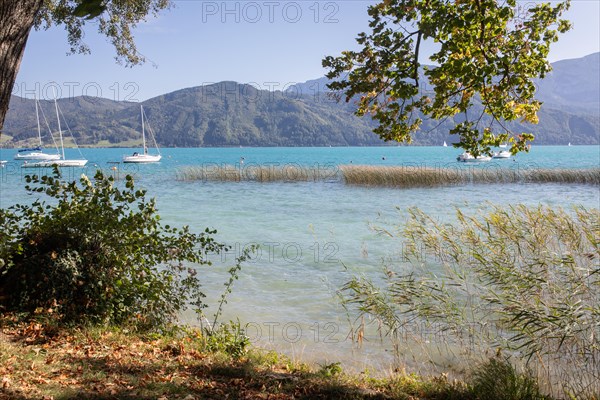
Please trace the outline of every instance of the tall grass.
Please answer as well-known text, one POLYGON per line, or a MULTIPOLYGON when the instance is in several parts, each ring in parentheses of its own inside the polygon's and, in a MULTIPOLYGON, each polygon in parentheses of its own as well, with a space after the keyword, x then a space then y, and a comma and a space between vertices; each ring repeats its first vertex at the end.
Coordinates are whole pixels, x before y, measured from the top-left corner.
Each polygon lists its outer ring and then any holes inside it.
POLYGON ((483 364, 478 366, 473 372, 472 383, 472 391, 477 399, 494 400, 553 400, 548 396, 546 396, 541 393, 537 380, 526 372, 520 374, 510 363, 498 358, 493 358, 483 364))
POLYGON ((539 183, 572 183, 600 185, 600 168, 584 169, 550 169, 528 168, 490 168, 482 166, 470 167, 447 167, 439 168, 420 166, 386 166, 344 165, 340 166, 328 165, 304 166, 297 164, 275 165, 227 165, 210 164, 199 166, 190 166, 178 169, 175 177, 181 181, 209 181, 232 182, 252 181, 261 182, 298 182, 321 181, 340 181, 350 185, 380 186, 389 187, 418 187, 466 184, 539 183))
MULTIPOLYGON (((436 350, 470 362, 500 354, 533 370, 547 392, 557 396, 596 399, 600 393, 600 210, 578 208, 568 212, 547 207, 528 208, 524 206, 496 207, 487 216, 469 216, 457 211, 457 223, 442 224, 417 209, 410 210, 409 220, 404 228, 379 230, 389 236, 401 238, 402 257, 386 261, 382 283, 355 276, 342 289, 346 308, 357 315, 357 320, 372 319, 390 338, 400 359, 416 349, 429 352, 432 346, 420 346, 428 340, 435 341, 436 350)), ((364 325, 355 330, 365 331, 364 325)))
POLYGON ((275 165, 228 165, 208 164, 208 165, 184 167, 178 170, 176 174, 176 179, 183 181, 209 181, 232 182, 252 181, 261 182, 297 182, 320 181, 335 179, 339 179, 337 167, 330 165, 307 167, 297 164, 275 165))
POLYGON ((404 187, 435 186, 450 185, 470 183, 493 184, 500 183, 567 183, 600 184, 600 168, 584 169, 539 169, 487 168, 483 166, 469 167, 443 168, 400 166, 343 165, 339 167, 345 183, 353 185, 404 187))

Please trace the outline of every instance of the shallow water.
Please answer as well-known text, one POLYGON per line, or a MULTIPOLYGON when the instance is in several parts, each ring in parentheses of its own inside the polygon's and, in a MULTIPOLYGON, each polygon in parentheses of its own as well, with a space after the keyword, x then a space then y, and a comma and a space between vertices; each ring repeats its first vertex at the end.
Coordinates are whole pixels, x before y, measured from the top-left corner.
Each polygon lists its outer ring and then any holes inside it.
MULTIPOLYGON (((246 168, 258 165, 317 167, 333 171, 342 164, 397 165, 462 168, 455 160, 459 150, 439 147, 380 147, 375 148, 232 148, 164 149, 162 163, 150 165, 111 164, 134 149, 81 149, 83 155, 90 160, 88 168, 65 171, 66 177, 76 178, 83 172, 92 175, 97 167, 119 178, 128 173, 157 200, 159 211, 164 223, 175 225, 190 225, 196 232, 208 227, 216 228, 220 240, 233 246, 233 252, 224 256, 224 262, 203 271, 208 304, 213 304, 222 292, 227 264, 240 249, 252 244, 260 244, 260 250, 244 268, 226 307, 223 321, 238 318, 247 326, 249 336, 261 346, 282 351, 297 359, 323 364, 340 360, 348 368, 361 370, 365 368, 387 369, 393 360, 387 344, 380 344, 375 335, 359 349, 348 337, 349 327, 347 316, 335 297, 335 291, 355 273, 376 278, 382 269, 382 257, 401 251, 402 243, 377 234, 370 225, 402 225, 408 208, 415 206, 440 219, 451 221, 457 208, 471 212, 487 208, 491 204, 541 204, 568 208, 575 204, 591 207, 600 207, 600 188, 590 185, 538 184, 466 185, 430 188, 368 188, 344 185, 338 178, 317 182, 183 182, 175 180, 177 168, 194 165, 209 168, 225 164, 246 168)), ((557 147, 534 147, 531 153, 517 156, 517 161, 500 160, 469 168, 587 168, 600 166, 600 146, 557 147)), ((7 207, 15 203, 32 201, 34 197, 25 193, 24 173, 17 163, 11 161, 0 173, 0 206, 7 207)), ((0 150, 0 159, 11 160, 16 151, 0 150)), ((193 321, 194 315, 186 314, 184 320, 193 321)), ((208 316, 215 310, 209 307, 208 316)))

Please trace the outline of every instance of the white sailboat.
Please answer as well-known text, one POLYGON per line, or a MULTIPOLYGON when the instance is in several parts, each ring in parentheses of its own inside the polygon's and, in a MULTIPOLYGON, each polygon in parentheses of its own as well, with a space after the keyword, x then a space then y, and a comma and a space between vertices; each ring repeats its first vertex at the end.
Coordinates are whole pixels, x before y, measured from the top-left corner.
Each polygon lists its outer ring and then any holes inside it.
POLYGON ((42 141, 40 123, 38 105, 38 101, 39 100, 35 99, 35 104, 38 134, 39 146, 32 148, 20 149, 14 157, 15 160, 56 160, 60 159, 60 154, 47 154, 42 151, 42 141))
POLYGON ((61 167, 84 167, 87 163, 88 160, 84 159, 66 159, 65 155, 63 138, 56 96, 54 100, 55 104, 55 107, 58 124, 59 137, 60 137, 61 154, 59 159, 51 160, 40 161, 32 163, 27 163, 27 162, 22 165, 23 168, 37 168, 58 166, 61 167))
POLYGON ((140 105, 141 115, 142 132, 143 146, 143 153, 135 152, 129 156, 123 156, 123 163, 150 163, 159 162, 162 158, 151 129, 149 128, 150 133, 154 142, 155 147, 158 153, 159 154, 154 155, 148 153, 148 149, 146 144, 145 131, 145 125, 143 105, 140 105))
POLYGON ((447 147, 447 144, 444 140, 443 145, 443 147, 447 147))

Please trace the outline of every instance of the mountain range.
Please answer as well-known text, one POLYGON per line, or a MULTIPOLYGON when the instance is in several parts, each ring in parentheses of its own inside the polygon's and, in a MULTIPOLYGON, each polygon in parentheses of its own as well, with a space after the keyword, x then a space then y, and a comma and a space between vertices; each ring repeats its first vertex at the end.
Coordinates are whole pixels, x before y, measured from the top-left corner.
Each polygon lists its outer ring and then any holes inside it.
MULTIPOLYGON (((364 146, 385 144, 372 131, 375 123, 369 119, 353 116, 353 103, 337 103, 328 97, 326 91, 326 77, 298 84, 284 92, 260 90, 250 85, 228 82, 183 89, 149 99, 142 103, 158 144, 162 147, 263 146, 364 146)), ((533 132, 536 137, 535 144, 600 144, 600 52, 582 58, 560 61, 553 64, 554 70, 543 80, 537 81, 537 98, 544 102, 540 112, 538 125, 509 124, 514 131, 533 132)), ((63 130, 67 124, 79 146, 135 146, 141 144, 141 130, 139 104, 93 97, 75 97, 57 101, 64 116, 63 130)), ((23 147, 36 143, 37 127, 34 100, 13 96, 1 138, 3 147, 23 147)), ((438 122, 425 119, 421 131, 415 134, 413 143, 419 145, 439 145, 445 141, 449 143, 457 140, 447 133, 455 121, 438 122)), ((53 101, 41 101, 40 105, 52 130, 57 130, 53 101)), ((42 117, 43 132, 49 131, 42 117)))

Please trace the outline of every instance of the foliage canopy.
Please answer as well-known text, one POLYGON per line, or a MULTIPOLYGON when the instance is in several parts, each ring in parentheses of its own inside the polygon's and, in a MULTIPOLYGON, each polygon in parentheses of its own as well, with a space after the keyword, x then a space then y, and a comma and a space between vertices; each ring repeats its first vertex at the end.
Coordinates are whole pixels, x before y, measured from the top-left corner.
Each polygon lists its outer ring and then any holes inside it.
POLYGON ((99 33, 106 36, 114 46, 117 53, 116 60, 130 66, 144 62, 145 58, 137 49, 132 32, 133 28, 140 22, 145 20, 148 15, 157 16, 161 10, 169 8, 172 4, 170 0, 108 0, 45 0, 43 5, 35 20, 35 27, 46 29, 54 25, 64 25, 68 35, 67 39, 72 53, 89 53, 91 49, 84 43, 84 28, 89 21, 96 24, 99 33))
POLYGON ((546 3, 528 3, 524 6, 515 0, 385 0, 369 8, 371 33, 360 33, 356 41, 363 48, 358 51, 345 51, 338 57, 327 56, 323 61, 323 66, 329 69, 327 77, 335 80, 329 86, 340 99, 344 93, 346 102, 356 98, 358 103, 357 116, 371 115, 380 125, 374 130, 382 139, 410 142, 412 134, 418 131, 424 117, 439 120, 454 118, 455 126, 449 133, 461 136, 457 145, 476 155, 490 152, 490 147, 510 140, 512 154, 527 149, 527 143, 534 138, 531 134, 523 133, 515 135, 503 126, 503 121, 521 120, 537 124, 537 112, 542 104, 534 99, 535 87, 532 78, 542 78, 552 69, 547 59, 550 44, 558 40, 558 34, 566 32, 570 27, 569 22, 559 18, 569 6, 569 0, 553 5, 546 3), (423 65, 421 51, 425 40, 435 43, 436 51, 428 58, 433 66, 423 65), (484 112, 473 116, 468 112, 475 102, 480 102, 484 112))

